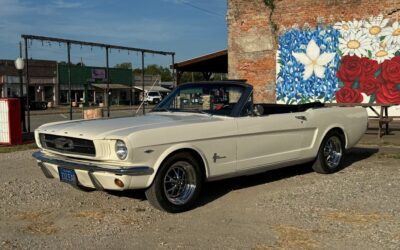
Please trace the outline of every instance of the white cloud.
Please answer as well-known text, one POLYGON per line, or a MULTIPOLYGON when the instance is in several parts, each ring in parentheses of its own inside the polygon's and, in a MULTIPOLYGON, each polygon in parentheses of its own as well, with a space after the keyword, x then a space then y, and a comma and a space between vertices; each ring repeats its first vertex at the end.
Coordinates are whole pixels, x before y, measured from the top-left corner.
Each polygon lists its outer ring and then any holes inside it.
POLYGON ((84 4, 81 2, 67 2, 63 0, 55 0, 57 1, 53 1, 53 5, 57 8, 66 9, 71 9, 80 8, 84 7, 84 4))
POLYGON ((19 0, 0 0, 0 16, 4 19, 6 18, 24 14, 34 10, 34 7, 30 6, 27 4, 23 3, 19 0))

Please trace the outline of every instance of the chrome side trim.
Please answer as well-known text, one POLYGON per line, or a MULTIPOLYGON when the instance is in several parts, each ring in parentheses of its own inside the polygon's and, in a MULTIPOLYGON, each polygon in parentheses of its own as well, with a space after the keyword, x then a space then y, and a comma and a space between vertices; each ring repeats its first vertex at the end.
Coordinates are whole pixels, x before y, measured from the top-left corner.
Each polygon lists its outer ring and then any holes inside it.
POLYGON ((51 156, 47 155, 41 151, 35 151, 32 155, 35 159, 39 161, 39 167, 42 162, 56 165, 64 168, 71 169, 76 169, 83 170, 91 172, 107 172, 119 175, 139 176, 146 175, 150 175, 154 173, 154 171, 152 168, 145 166, 139 166, 123 168, 116 168, 112 166, 100 164, 85 163, 77 161, 74 161, 74 159, 63 158, 56 156, 51 156))
POLYGON ((303 164, 315 160, 315 156, 314 158, 309 158, 303 159, 293 160, 286 162, 280 162, 268 165, 255 167, 256 168, 242 170, 235 172, 211 177, 206 180, 208 182, 224 179, 242 176, 248 176, 257 174, 281 168, 283 168, 291 166, 303 164))

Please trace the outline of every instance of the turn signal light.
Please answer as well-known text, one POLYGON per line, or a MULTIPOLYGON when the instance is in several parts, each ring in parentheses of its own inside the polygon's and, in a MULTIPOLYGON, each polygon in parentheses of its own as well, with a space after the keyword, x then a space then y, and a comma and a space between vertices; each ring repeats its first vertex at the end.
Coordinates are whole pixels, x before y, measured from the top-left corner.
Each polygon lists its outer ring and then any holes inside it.
POLYGON ((115 185, 119 186, 117 187, 123 188, 124 187, 124 183, 119 179, 116 178, 114 181, 115 185))

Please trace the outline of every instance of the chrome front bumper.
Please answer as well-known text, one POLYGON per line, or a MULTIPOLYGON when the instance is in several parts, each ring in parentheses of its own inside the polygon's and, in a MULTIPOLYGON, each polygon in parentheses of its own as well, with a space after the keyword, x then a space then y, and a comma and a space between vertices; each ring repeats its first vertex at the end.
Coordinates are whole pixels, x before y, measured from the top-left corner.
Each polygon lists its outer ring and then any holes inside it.
POLYGON ((104 190, 103 185, 95 177, 94 173, 98 172, 121 176, 128 176, 132 177, 137 176, 150 176, 155 171, 151 168, 146 166, 136 166, 120 168, 113 166, 105 164, 97 163, 84 162, 70 158, 57 156, 53 155, 48 155, 41 151, 36 151, 31 155, 38 161, 38 165, 44 174, 48 178, 55 178, 51 172, 46 164, 50 164, 55 165, 58 167, 75 170, 81 170, 86 171, 94 187, 99 190, 104 190))
POLYGON ((139 166, 123 168, 113 168, 109 166, 101 164, 84 163, 63 158, 55 156, 49 156, 41 151, 37 151, 32 154, 32 156, 41 162, 53 164, 64 168, 73 169, 78 169, 87 171, 92 172, 96 172, 100 171, 103 172, 107 172, 119 175, 139 176, 142 175, 150 175, 154 172, 152 168, 143 166, 139 166))

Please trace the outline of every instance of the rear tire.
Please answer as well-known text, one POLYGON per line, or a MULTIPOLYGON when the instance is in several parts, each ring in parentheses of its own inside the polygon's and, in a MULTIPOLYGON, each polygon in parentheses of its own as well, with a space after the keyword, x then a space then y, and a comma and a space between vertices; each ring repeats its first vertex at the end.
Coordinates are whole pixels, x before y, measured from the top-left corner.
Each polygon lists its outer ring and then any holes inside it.
POLYGON ((333 173, 338 171, 342 168, 342 164, 344 156, 344 136, 337 131, 330 131, 325 137, 322 142, 318 152, 317 158, 314 162, 312 167, 315 172, 323 174, 328 174, 333 173))
POLYGON ((151 205, 160 210, 172 213, 182 212, 191 209, 197 200, 202 188, 203 180, 203 173, 198 162, 188 153, 182 152, 174 155, 167 159, 161 166, 152 184, 145 192, 147 198, 151 205))

